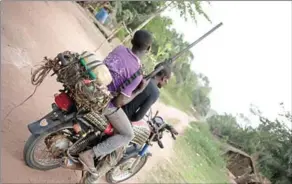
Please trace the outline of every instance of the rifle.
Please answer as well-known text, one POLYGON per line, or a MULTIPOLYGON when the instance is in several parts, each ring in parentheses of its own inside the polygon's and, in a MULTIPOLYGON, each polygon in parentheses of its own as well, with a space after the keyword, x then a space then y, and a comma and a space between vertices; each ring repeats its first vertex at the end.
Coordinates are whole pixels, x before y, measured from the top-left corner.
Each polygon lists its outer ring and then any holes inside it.
POLYGON ((124 100, 124 105, 128 103, 144 90, 148 84, 151 78, 153 77, 164 68, 165 65, 169 65, 173 64, 175 60, 176 60, 181 56, 188 50, 197 44, 213 32, 221 26, 224 24, 221 22, 206 33, 200 37, 192 43, 174 55, 168 59, 164 60, 165 64, 161 65, 161 66, 154 70, 149 74, 145 76, 140 87, 136 90, 135 89, 134 94, 132 94, 131 98, 124 100))
MULTIPOLYGON (((206 33, 200 37, 192 43, 183 49, 173 56, 168 59, 166 59, 165 64, 171 64, 181 56, 188 50, 197 44, 213 32, 221 26, 224 24, 221 22, 206 33)), ((164 65, 163 65, 159 67, 151 72, 151 73, 144 77, 145 80, 151 79, 153 77, 164 68, 164 65)))

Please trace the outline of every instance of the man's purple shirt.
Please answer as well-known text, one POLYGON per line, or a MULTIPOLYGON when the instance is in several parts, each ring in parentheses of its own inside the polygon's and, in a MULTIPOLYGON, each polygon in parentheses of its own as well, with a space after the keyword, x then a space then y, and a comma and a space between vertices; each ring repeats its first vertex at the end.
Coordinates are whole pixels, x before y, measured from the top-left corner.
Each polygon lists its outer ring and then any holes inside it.
MULTIPOLYGON (((129 49, 124 46, 118 46, 110 53, 104 61, 105 64, 108 68, 111 74, 113 79, 112 83, 108 86, 109 91, 114 92, 116 92, 124 82, 140 69, 140 61, 138 57, 129 49)), ((142 79, 142 76, 138 76, 137 78, 132 81, 132 83, 128 85, 125 89, 120 92, 127 97, 131 97, 132 93, 140 83, 142 79)), ((110 102, 109 107, 113 107, 115 106, 111 103, 110 102)))

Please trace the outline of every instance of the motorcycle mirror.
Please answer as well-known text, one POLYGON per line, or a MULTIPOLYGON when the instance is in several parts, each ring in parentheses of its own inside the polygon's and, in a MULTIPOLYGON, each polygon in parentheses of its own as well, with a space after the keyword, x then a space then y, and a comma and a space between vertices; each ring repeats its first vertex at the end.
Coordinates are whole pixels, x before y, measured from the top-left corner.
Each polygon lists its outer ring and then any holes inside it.
POLYGON ((157 110, 154 117, 156 117, 158 115, 159 111, 157 110))
POLYGON ((148 119, 149 118, 153 118, 151 117, 152 115, 152 108, 150 108, 149 113, 148 119))

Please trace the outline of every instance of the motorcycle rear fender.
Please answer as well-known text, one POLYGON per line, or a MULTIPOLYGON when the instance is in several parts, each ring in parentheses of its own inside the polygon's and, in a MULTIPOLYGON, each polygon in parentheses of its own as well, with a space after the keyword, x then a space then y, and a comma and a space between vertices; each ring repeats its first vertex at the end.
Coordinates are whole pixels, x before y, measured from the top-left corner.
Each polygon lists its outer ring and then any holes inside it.
POLYGON ((57 129, 68 126, 73 126, 73 122, 68 120, 72 119, 75 115, 76 114, 72 113, 68 115, 64 115, 64 119, 63 117, 61 121, 59 118, 57 119, 52 118, 52 114, 55 112, 53 111, 51 112, 39 120, 32 123, 28 124, 28 128, 32 135, 39 135, 43 133, 49 131, 53 131, 54 129, 58 130, 57 129))

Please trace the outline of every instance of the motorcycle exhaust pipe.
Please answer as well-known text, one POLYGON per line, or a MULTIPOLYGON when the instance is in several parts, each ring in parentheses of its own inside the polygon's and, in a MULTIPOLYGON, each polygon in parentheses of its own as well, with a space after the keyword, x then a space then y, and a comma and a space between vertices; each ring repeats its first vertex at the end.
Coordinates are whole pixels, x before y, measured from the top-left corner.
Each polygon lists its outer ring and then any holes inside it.
MULTIPOLYGON (((138 154, 140 153, 134 152, 130 154, 120 160, 117 165, 123 164, 124 162, 128 161, 128 159, 132 158, 136 158, 140 155, 138 154)), ((152 154, 151 153, 147 153, 146 156, 152 156, 152 154)))
POLYGON ((83 164, 79 162, 80 163, 77 163, 71 160, 70 158, 66 157, 62 159, 62 167, 67 169, 78 170, 84 170, 83 164))

